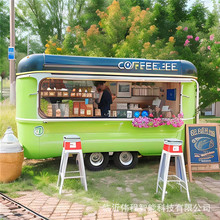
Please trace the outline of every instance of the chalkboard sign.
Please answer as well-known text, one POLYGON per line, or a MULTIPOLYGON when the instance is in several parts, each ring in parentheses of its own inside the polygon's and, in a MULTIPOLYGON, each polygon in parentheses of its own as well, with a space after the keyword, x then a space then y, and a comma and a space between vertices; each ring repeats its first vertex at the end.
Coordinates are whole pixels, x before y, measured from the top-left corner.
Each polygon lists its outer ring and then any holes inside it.
MULTIPOLYGON (((216 124, 195 124, 193 125, 186 125, 186 137, 187 157, 188 161, 189 177, 190 181, 192 181, 192 173, 191 166, 198 165, 204 165, 204 167, 207 165, 219 163, 220 165, 220 157, 219 140, 219 136, 218 125, 216 124)), ((210 172, 210 170, 206 169, 202 170, 204 171, 192 171, 195 172, 210 172)), ((218 173, 220 170, 217 170, 218 173)))

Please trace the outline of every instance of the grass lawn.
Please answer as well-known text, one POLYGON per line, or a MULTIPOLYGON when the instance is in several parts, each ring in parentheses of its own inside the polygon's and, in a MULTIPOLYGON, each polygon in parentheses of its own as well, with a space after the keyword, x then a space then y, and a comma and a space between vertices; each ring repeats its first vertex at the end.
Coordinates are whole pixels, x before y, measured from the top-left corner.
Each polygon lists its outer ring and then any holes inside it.
MULTIPOLYGON (((1 89, 1 85, 3 89, 10 89, 10 80, 6 78, 2 80, 2 83, 0 79, 0 91, 1 89)), ((4 96, 0 94, 0 102, 2 102, 5 98, 6 97, 2 97, 4 96)))
POLYGON ((220 172, 214 172, 212 173, 211 171, 210 173, 206 174, 208 173, 193 173, 193 177, 201 177, 202 178, 207 177, 207 176, 217 180, 220 180, 220 172))
POLYGON ((17 136, 17 128, 15 118, 16 110, 15 106, 9 104, 9 99, 5 99, 7 100, 3 100, 0 104, 0 139, 3 136, 8 126, 12 127, 13 133, 14 131, 15 136, 17 136))
POLYGON ((200 116, 200 120, 199 118, 200 123, 220 123, 220 118, 219 117, 211 116, 200 116))

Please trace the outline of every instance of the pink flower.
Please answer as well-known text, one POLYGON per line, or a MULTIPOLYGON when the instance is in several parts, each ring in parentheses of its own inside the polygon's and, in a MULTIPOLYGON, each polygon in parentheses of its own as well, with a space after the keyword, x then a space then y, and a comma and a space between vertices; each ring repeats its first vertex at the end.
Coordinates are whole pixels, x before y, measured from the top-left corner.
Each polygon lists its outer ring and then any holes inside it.
POLYGON ((187 45, 191 42, 187 39, 184 44, 184 46, 189 46, 187 45))
POLYGON ((183 118, 184 116, 185 115, 181 112, 178 114, 178 118, 183 118))
POLYGON ((184 29, 182 30, 187 31, 188 29, 188 27, 184 27, 184 29))
POLYGON ((179 113, 181 114, 178 114, 178 118, 176 117, 171 119, 169 118, 153 118, 141 117, 133 119, 132 125, 135 127, 142 128, 157 127, 165 125, 172 125, 174 127, 181 127, 184 123, 180 118, 181 115, 183 115, 183 113, 179 113))
POLYGON ((209 46, 206 47, 208 48, 206 49, 211 50, 211 47, 209 46))
POLYGON ((195 37, 195 41, 199 41, 199 37, 197 37, 199 36, 195 37))
POLYGON ((210 40, 213 41, 214 39, 214 34, 210 35, 210 40))
POLYGON ((158 117, 162 118, 164 116, 161 115, 158 117))
POLYGON ((193 36, 192 35, 188 35, 187 38, 188 39, 193 39, 193 36))
POLYGON ((213 43, 217 44, 220 44, 220 41, 216 41, 213 43))
POLYGON ((153 116, 152 112, 149 116, 149 117, 153 117, 153 116))

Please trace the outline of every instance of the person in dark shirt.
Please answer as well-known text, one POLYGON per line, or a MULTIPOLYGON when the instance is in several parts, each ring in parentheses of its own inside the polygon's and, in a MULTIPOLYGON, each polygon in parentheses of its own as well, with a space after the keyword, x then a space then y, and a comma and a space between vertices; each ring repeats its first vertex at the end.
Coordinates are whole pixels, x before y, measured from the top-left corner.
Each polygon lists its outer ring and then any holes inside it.
POLYGON ((109 87, 106 86, 104 81, 97 81, 93 83, 95 84, 93 85, 95 85, 100 96, 98 103, 98 107, 101 111, 101 116, 104 117, 108 117, 108 113, 110 109, 110 105, 112 104, 112 97, 111 92, 109 88, 109 87))

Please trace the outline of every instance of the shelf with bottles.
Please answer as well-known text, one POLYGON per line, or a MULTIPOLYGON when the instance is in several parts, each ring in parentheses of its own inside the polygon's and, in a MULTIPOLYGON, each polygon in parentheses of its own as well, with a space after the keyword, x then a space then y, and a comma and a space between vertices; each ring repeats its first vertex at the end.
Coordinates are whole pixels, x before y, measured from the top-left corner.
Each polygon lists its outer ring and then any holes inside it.
POLYGON ((45 98, 50 97, 68 98, 94 98, 94 92, 91 87, 84 87, 80 88, 74 88, 70 91, 67 90, 69 89, 61 88, 63 89, 59 89, 53 88, 55 89, 47 88, 47 90, 41 90, 40 93, 41 97, 45 98))
POLYGON ((144 84, 140 83, 140 85, 134 84, 132 86, 132 96, 142 96, 155 97, 160 96, 160 88, 156 86, 153 84, 144 84))
POLYGON ((94 116, 93 109, 94 111, 94 107, 93 105, 89 100, 79 101, 67 100, 63 100, 60 102, 51 103, 51 102, 46 99, 42 98, 40 101, 40 109, 41 114, 43 117, 54 118, 63 118, 80 117, 92 117, 94 116))
POLYGON ((70 94, 70 97, 79 98, 93 98, 94 96, 94 92, 93 92, 91 87, 82 87, 78 88, 73 88, 70 94))

